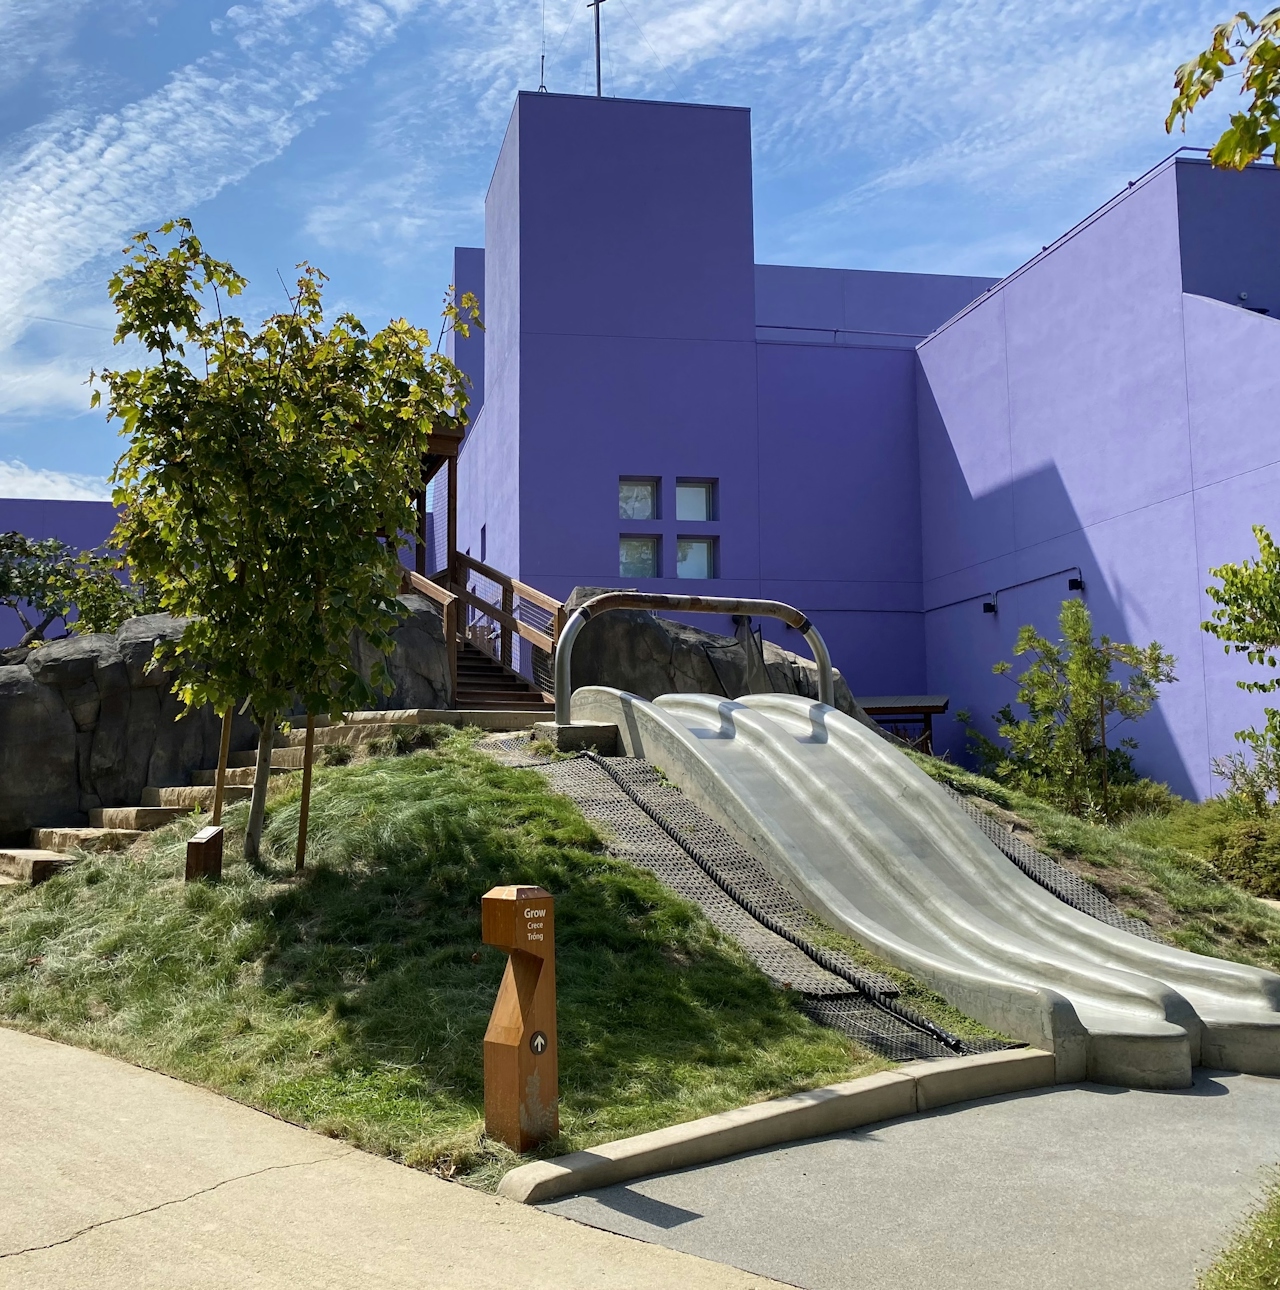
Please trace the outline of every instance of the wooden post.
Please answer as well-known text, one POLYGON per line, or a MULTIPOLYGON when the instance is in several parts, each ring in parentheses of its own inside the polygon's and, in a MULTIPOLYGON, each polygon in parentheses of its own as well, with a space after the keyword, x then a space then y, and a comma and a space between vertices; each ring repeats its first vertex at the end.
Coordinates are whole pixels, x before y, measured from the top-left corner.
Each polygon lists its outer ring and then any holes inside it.
POLYGON ((521 1152, 558 1135, 558 1077, 554 945, 554 900, 545 890, 530 885, 493 888, 482 899, 482 937, 485 943, 505 949, 510 955, 484 1039, 484 1093, 486 1133, 521 1152))
POLYGON ((444 627, 447 648, 451 691, 451 704, 456 709, 458 700, 458 631, 459 627, 458 610, 459 601, 455 598, 446 607, 444 613, 444 627))
POLYGON ((222 869, 224 830, 217 826, 207 826, 199 831, 188 840, 186 856, 185 881, 189 883, 202 878, 221 879, 222 869))
POLYGON ((303 775, 298 834, 295 863, 295 873, 302 873, 305 863, 314 742, 315 719, 313 714, 308 713, 304 749, 303 775))
POLYGON ((456 579, 458 572, 456 568, 457 540, 457 456, 448 458, 447 507, 447 566, 450 570, 450 577, 456 579))
POLYGON ((416 494, 415 503, 417 515, 417 530, 415 548, 415 571, 425 577, 427 573, 427 495, 425 487, 416 494))
MULTIPOLYGON (((501 629, 500 660, 507 667, 512 667, 512 634, 509 627, 503 622, 501 629)), ((510 585, 504 585, 502 589, 501 604, 502 611, 509 616, 514 616, 514 591, 510 585)))
POLYGON ((225 784, 233 720, 234 704, 228 706, 222 717, 222 723, 219 755, 215 781, 214 801, 211 821, 214 826, 220 825, 225 793, 225 784))

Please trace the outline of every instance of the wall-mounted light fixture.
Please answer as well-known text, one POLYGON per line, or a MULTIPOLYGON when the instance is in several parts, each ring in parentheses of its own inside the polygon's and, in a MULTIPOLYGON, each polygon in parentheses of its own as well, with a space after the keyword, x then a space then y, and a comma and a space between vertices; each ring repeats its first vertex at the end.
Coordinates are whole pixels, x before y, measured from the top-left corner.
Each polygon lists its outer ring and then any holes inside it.
POLYGON ((998 611, 996 602, 993 600, 985 600, 982 605, 982 610, 984 614, 996 614, 998 611))
POLYGON ((1071 577, 1068 581, 1068 589, 1072 591, 1084 591, 1084 585, 1082 577, 1071 577))

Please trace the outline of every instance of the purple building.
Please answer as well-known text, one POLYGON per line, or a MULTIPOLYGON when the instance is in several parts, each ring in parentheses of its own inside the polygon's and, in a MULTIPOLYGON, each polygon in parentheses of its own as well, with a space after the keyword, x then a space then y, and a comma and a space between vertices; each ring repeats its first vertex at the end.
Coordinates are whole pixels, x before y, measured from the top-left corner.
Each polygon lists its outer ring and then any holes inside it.
MULTIPOLYGON (((1052 634, 1062 599, 1083 594, 1102 632, 1141 644, 1156 638, 1177 656, 1179 679, 1139 729, 1141 770, 1194 797, 1215 791, 1210 761, 1233 748, 1232 731, 1261 721, 1262 698, 1235 688, 1248 668, 1201 631, 1210 567, 1253 553, 1252 523, 1280 532, 1280 176, 1269 165, 1229 174, 1185 154, 1168 160, 1004 280, 756 265, 754 254, 749 113, 745 109, 541 94, 518 96, 486 199, 485 247, 456 250, 455 287, 480 297, 486 326, 450 351, 473 380, 472 423, 459 461, 457 547, 561 600, 576 584, 779 597, 811 613, 856 694, 949 694, 952 714, 935 722, 935 746, 963 757, 955 711, 969 709, 982 727, 1013 691, 992 669, 1028 621, 1052 634)), ((108 504, 0 502, 0 525, 93 546, 111 527, 108 504)), ((448 555, 444 473, 435 484, 427 567, 440 567, 448 555)), ((764 631, 801 652, 796 635, 769 622, 764 631)))
MULTIPOLYGON (((1213 791, 1209 760, 1231 749, 1231 731, 1259 720, 1261 703, 1233 686, 1243 667, 1201 631, 1209 566, 1249 555, 1253 522, 1280 529, 1280 361, 1280 260, 1280 176, 1270 166, 1230 175, 1186 156, 1167 161, 1006 280, 769 266, 754 263, 749 113, 744 109, 521 93, 514 108, 486 200, 485 249, 458 249, 455 284, 482 297, 487 332, 455 347, 476 388, 472 426, 460 460, 458 547, 562 599, 576 584, 781 597, 811 613, 856 694, 945 692, 980 723, 1013 694, 1008 680, 990 674, 1025 621, 1052 632, 1062 598, 1083 593, 1101 630, 1126 641, 1159 640, 1179 657, 1179 679, 1140 729, 1142 770, 1193 796, 1213 791)), ((936 724, 939 749, 962 755, 962 732, 951 716, 936 724)))
MULTIPOLYGON (((96 548, 105 543, 116 523, 117 514, 112 503, 105 501, 0 498, 0 532, 18 531, 33 539, 58 538, 78 551, 96 548)), ((11 646, 20 640, 24 631, 17 613, 7 606, 0 606, 0 648, 11 646)))

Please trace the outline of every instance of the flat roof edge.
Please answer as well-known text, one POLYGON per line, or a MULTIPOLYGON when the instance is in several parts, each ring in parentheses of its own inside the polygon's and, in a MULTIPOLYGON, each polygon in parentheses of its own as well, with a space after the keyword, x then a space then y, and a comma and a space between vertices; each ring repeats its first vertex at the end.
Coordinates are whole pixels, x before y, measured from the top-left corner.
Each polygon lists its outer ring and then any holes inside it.
POLYGON ((1017 279, 1064 244, 1083 232, 1116 206, 1182 160, 1207 161, 1207 149, 1184 146, 1160 161, 1062 234, 1030 259, 993 284, 990 288, 923 339, 916 349, 921 349, 1007 285, 1017 279), (1204 157, 1183 157, 1184 152, 1206 154, 1204 157))

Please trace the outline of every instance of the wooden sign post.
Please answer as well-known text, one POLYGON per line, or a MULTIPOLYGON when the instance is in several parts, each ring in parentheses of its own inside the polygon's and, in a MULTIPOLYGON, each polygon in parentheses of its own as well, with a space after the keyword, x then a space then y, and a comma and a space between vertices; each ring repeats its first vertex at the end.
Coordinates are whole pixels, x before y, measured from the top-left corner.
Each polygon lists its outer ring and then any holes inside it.
POLYGON ((482 940, 510 954, 484 1040, 484 1101, 487 1133, 521 1152, 558 1135, 558 1073, 554 947, 554 898, 537 886, 511 886, 491 889, 482 899, 482 940))

